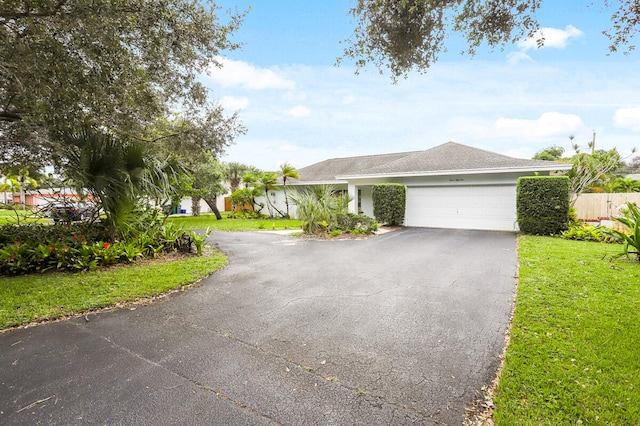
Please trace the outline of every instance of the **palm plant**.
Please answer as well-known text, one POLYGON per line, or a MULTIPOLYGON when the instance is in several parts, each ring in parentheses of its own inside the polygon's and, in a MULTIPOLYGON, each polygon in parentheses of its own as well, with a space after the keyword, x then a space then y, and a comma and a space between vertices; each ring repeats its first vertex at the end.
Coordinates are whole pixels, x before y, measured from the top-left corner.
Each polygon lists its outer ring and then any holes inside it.
POLYGON ((3 191, 1 192, 5 192, 5 205, 7 201, 6 198, 6 192, 10 189, 13 194, 15 188, 17 187, 19 192, 21 208, 25 209, 26 201, 26 190, 31 187, 35 188, 38 186, 38 182, 34 179, 29 176, 29 170, 25 168, 21 168, 17 174, 5 177, 2 185, 3 191))
POLYGON ((284 217, 289 218, 290 216, 289 207, 288 196, 286 188, 287 179, 299 179, 299 173, 297 169, 292 166, 288 163, 283 163, 280 168, 279 175, 282 179, 283 191, 285 196, 286 216, 284 217))
POLYGON ((249 167, 243 164, 236 162, 231 162, 225 165, 225 172, 226 178, 229 183, 230 187, 230 192, 232 193, 239 189, 240 185, 243 180, 243 175, 248 171, 249 167))
POLYGON ((15 178, 11 176, 5 176, 1 185, 0 183, 0 192, 4 192, 4 205, 8 204, 7 193, 11 192, 13 198, 13 193, 15 188, 20 184, 18 182, 15 178))
POLYGON ((303 229, 306 233, 312 234, 321 231, 334 221, 339 209, 338 197, 335 196, 336 191, 334 186, 330 185, 319 185, 299 191, 291 192, 291 198, 293 202, 297 207, 297 217, 304 222, 303 229))
POLYGON ((625 208, 621 210, 622 215, 613 219, 630 229, 630 233, 620 229, 603 229, 603 231, 612 236, 623 243, 623 250, 619 256, 628 256, 633 253, 637 256, 637 260, 640 261, 640 208, 636 203, 627 202, 625 208))
POLYGON ((271 201, 269 197, 269 191, 279 190, 277 179, 277 174, 273 172, 265 172, 260 174, 257 181, 259 189, 264 192, 264 194, 269 212, 269 216, 273 216, 273 209, 281 216, 285 216, 271 201))
POLYGON ((66 160, 64 166, 65 173, 76 185, 78 194, 89 193, 105 212, 107 225, 113 234, 123 234, 141 219, 136 210, 142 198, 157 199, 168 198, 170 190, 171 175, 179 172, 179 165, 152 156, 140 143, 117 139, 111 135, 95 130, 89 127, 85 127, 78 131, 64 135, 62 139, 66 160))

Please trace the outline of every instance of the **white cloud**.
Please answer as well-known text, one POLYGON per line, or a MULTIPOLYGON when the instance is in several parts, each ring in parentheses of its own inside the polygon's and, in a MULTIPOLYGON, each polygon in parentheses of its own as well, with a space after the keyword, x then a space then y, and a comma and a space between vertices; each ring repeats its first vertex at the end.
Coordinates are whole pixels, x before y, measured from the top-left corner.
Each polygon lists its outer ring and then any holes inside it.
POLYGON ((522 61, 530 61, 533 59, 523 51, 517 51, 519 52, 515 52, 508 54, 507 58, 510 65, 514 65, 517 64, 522 61))
POLYGON ((311 115, 311 110, 307 107, 302 105, 298 105, 285 111, 285 115, 293 117, 307 117, 311 115))
POLYGON ((581 118, 574 114, 566 114, 555 112, 542 113, 539 118, 534 120, 526 119, 513 119, 501 117, 495 122, 494 127, 500 136, 517 138, 520 140, 538 140, 542 138, 561 136, 567 136, 581 129, 584 125, 581 118))
POLYGON ((636 107, 621 108, 615 111, 614 116, 614 123, 616 127, 628 129, 635 131, 640 131, 640 106, 634 106, 636 107))
POLYGON ((250 104, 249 98, 245 97, 223 96, 219 101, 220 105, 221 105, 226 109, 233 110, 237 110, 247 108, 250 104))
POLYGON ((555 28, 541 28, 535 33, 533 37, 521 41, 517 44, 522 50, 523 52, 530 49, 534 49, 538 47, 538 40, 543 40, 543 47, 548 48, 555 48, 562 49, 566 47, 570 40, 580 37, 584 34, 582 31, 571 25, 567 25, 564 30, 555 28))
POLYGON ((295 83, 277 74, 278 68, 259 68, 249 63, 242 61, 237 61, 225 58, 217 58, 222 65, 222 69, 211 65, 207 71, 207 75, 213 80, 224 87, 240 87, 253 90, 274 89, 286 89, 290 90, 295 87, 295 83))

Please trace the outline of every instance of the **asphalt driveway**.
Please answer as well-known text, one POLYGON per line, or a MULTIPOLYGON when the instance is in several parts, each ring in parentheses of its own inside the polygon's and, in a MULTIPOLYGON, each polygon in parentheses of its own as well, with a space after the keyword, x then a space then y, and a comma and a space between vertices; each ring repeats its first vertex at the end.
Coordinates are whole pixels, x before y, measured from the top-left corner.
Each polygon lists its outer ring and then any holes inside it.
POLYGON ((308 241, 270 233, 214 233, 213 238, 229 256, 229 266, 205 280, 201 287, 144 307, 117 310, 0 334, 0 424, 204 424, 321 424, 462 424, 465 408, 484 385, 488 385, 495 375, 512 304, 516 270, 516 237, 511 233, 408 228, 360 241, 308 241))

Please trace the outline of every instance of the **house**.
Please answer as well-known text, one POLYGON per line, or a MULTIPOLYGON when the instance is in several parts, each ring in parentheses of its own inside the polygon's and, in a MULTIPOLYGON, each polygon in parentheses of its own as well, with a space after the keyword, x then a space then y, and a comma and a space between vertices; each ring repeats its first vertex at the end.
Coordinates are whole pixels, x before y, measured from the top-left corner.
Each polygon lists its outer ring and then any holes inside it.
MULTIPOLYGON (((346 190, 353 199, 349 210, 373 216, 372 186, 381 183, 400 183, 406 186, 406 210, 404 226, 512 231, 517 230, 516 213, 516 184, 519 177, 539 175, 562 175, 572 168, 571 164, 547 161, 514 158, 453 142, 447 143, 422 151, 330 159, 299 169, 300 179, 290 184, 301 187, 322 184, 332 184, 338 189, 346 190)), ((282 195, 272 193, 278 204, 282 203, 282 195)))

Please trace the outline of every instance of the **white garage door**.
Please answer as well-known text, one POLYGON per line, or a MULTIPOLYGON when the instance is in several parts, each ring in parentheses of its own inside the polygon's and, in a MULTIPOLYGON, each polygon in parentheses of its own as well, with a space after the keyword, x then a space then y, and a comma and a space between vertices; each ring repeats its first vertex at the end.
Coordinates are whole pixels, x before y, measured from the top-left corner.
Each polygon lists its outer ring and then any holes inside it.
POLYGON ((488 230, 501 230, 512 231, 516 229, 516 185, 492 185, 490 186, 421 187, 408 187, 406 195, 406 226, 488 230))

